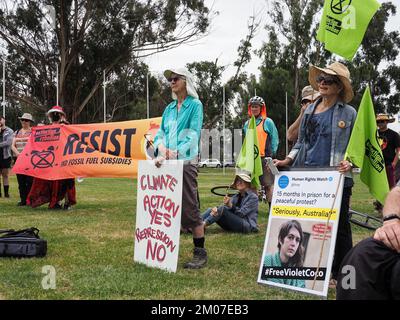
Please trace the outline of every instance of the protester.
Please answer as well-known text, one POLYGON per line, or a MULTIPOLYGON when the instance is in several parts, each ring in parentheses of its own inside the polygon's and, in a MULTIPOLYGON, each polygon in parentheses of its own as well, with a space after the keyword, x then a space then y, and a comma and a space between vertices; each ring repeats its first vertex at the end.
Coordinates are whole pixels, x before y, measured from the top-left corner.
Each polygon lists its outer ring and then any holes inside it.
POLYGON ((198 172, 197 165, 201 130, 203 122, 203 106, 195 89, 193 76, 187 69, 172 69, 164 71, 164 75, 168 80, 171 86, 173 102, 168 105, 163 113, 161 125, 154 140, 154 145, 156 157, 155 163, 158 168, 165 159, 173 159, 184 160, 183 177, 182 206, 182 212, 181 223, 183 228, 192 230, 194 246, 193 255, 193 259, 185 264, 185 268, 194 269, 198 269, 204 267, 207 263, 207 252, 204 246, 205 240, 203 222, 201 218, 199 206, 198 185, 197 180, 198 172))
MULTIPOLYGON (((303 267, 305 250, 303 246, 304 235, 300 223, 295 220, 291 220, 282 224, 279 231, 277 248, 278 246, 278 252, 272 255, 266 255, 264 259, 264 266, 271 267, 289 268, 296 267, 303 267)), ((298 287, 305 288, 305 280, 295 279, 269 278, 268 281, 298 287)))
POLYGON ((257 218, 258 216, 258 197, 251 188, 251 177, 245 173, 238 173, 232 186, 240 192, 234 195, 231 200, 230 196, 225 196, 224 201, 224 205, 219 207, 210 208, 204 213, 202 217, 205 227, 207 227, 216 222, 224 230, 233 232, 242 233, 258 232, 257 218))
MULTIPOLYGON (((376 118, 380 143, 385 163, 386 171, 389 187, 391 190, 396 184, 395 173, 395 169, 399 160, 400 152, 400 135, 396 132, 388 128, 388 123, 392 123, 396 120, 387 114, 378 114, 376 118)), ((376 210, 380 212, 382 211, 382 205, 379 201, 375 201, 374 204, 376 210)))
POLYGON ((291 142, 296 142, 298 138, 298 133, 302 118, 307 107, 312 103, 318 98, 320 97, 319 91, 313 90, 312 86, 308 85, 302 89, 302 93, 301 104, 300 113, 298 117, 292 125, 288 128, 287 133, 287 140, 291 142))
MULTIPOLYGON (((265 105, 264 99, 258 96, 254 96, 249 100, 248 107, 248 113, 249 117, 254 116, 256 119, 257 133, 259 144, 261 160, 262 160, 263 174, 260 178, 260 182, 264 190, 269 206, 271 206, 271 202, 273 190, 274 177, 267 165, 266 160, 267 157, 275 158, 279 143, 279 137, 277 129, 272 119, 267 116, 266 103, 265 105)), ((246 133, 250 120, 247 120, 244 126, 244 133, 246 133)))
MULTIPOLYGON (((12 150, 16 160, 21 153, 22 153, 25 146, 28 142, 32 131, 31 126, 34 122, 32 115, 28 113, 24 113, 19 119, 21 124, 21 129, 15 131, 13 140, 12 145, 12 150)), ((20 198, 20 202, 18 202, 18 206, 25 206, 26 204, 27 197, 30 191, 32 185, 33 177, 21 174, 17 174, 17 178, 19 189, 20 198)))
MULTIPOLYGON (((72 209, 72 206, 76 204, 76 192, 74 179, 52 180, 53 181, 34 178, 30 193, 27 198, 27 204, 34 208, 49 202, 49 209, 61 209, 68 210, 72 209), (61 204, 64 199, 64 205, 61 204)), ((65 113, 62 107, 58 106, 55 106, 49 110, 47 114, 52 125, 68 124, 65 113)))
POLYGON ((400 300, 400 182, 391 191, 388 195, 383 210, 383 226, 375 231, 374 237, 363 240, 352 249, 343 260, 340 273, 338 278, 336 298, 340 300, 384 300, 393 299, 400 300), (344 269, 345 266, 352 267, 344 269))
MULTIPOLYGON (((3 188, 5 197, 8 198, 10 197, 9 192, 9 176, 11 165, 12 159, 12 155, 11 148, 13 137, 13 130, 6 126, 6 119, 2 116, 0 116, 0 169, 1 175, 3 182, 3 188)), ((1 179, 0 182, 0 197, 2 196, 1 187, 1 179)))
POLYGON ((352 236, 349 218, 349 205, 353 184, 351 172, 352 164, 344 159, 346 149, 349 141, 356 117, 356 110, 348 104, 354 96, 348 69, 345 65, 336 62, 325 68, 310 66, 309 77, 310 83, 314 89, 318 89, 321 97, 307 107, 300 125, 299 136, 297 142, 285 160, 274 160, 275 165, 281 167, 291 165, 295 167, 308 167, 317 169, 319 167, 333 167, 338 169, 340 173, 345 175, 338 230, 335 251, 335 255, 332 268, 332 277, 331 286, 335 285, 341 262, 346 254, 352 247, 352 236))

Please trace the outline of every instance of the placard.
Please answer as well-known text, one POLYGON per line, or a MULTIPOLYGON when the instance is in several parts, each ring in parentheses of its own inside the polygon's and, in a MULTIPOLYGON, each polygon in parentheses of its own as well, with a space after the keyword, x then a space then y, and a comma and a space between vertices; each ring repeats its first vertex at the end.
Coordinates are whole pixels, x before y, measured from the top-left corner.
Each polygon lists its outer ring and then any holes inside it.
POLYGON ((134 261, 143 263, 149 266, 164 269, 171 272, 176 272, 178 259, 179 249, 181 218, 183 174, 183 161, 179 161, 175 160, 165 161, 161 167, 157 168, 152 160, 139 161, 138 168, 138 178, 136 220, 134 257, 134 261))
POLYGON ((266 236, 258 278, 259 283, 266 284, 327 297, 331 268, 333 260, 343 188, 344 177, 337 171, 287 171, 275 176, 275 181, 269 221, 266 236))

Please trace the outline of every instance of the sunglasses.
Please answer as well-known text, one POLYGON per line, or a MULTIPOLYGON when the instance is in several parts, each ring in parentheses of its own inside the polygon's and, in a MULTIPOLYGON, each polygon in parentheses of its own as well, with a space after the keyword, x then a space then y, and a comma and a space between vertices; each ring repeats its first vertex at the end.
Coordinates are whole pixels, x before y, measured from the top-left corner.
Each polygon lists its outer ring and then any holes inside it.
POLYGON ((324 75, 320 74, 318 77, 317 75, 316 82, 319 84, 323 82, 326 85, 339 84, 340 82, 340 80, 335 76, 328 75, 324 75))
POLYGON ((30 122, 30 120, 24 119, 19 119, 23 122, 30 122))
POLYGON ((385 120, 380 120, 376 122, 378 123, 377 124, 387 123, 386 122, 385 120))
POLYGON ((307 104, 313 102, 311 100, 305 99, 301 101, 301 103, 302 105, 307 104))
POLYGON ((173 83, 171 82, 176 82, 180 79, 185 80, 185 79, 184 77, 176 76, 177 77, 173 77, 166 79, 169 81, 167 82, 173 83))

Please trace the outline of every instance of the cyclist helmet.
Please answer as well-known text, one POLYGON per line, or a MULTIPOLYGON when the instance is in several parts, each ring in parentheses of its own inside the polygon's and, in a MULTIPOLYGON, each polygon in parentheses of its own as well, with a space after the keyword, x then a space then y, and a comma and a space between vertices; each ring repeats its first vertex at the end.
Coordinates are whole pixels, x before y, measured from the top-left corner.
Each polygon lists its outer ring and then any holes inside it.
POLYGON ((258 96, 251 97, 248 103, 248 114, 251 118, 252 115, 251 108, 252 105, 259 105, 261 108, 261 114, 262 118, 266 118, 267 117, 266 106, 265 102, 263 98, 258 96))

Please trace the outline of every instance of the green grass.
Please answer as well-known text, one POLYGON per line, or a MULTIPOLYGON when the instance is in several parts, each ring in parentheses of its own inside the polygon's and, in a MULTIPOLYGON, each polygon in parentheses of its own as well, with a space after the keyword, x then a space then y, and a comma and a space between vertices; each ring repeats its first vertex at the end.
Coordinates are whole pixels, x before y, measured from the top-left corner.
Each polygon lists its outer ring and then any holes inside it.
MULTIPOLYGON (((41 236, 48 241, 48 252, 46 257, 41 259, 0 259, 0 299, 257 299, 316 299, 315 297, 257 284, 257 278, 267 224, 267 205, 261 203, 259 221, 261 232, 257 234, 245 235, 224 233, 217 225, 207 229, 206 244, 209 256, 209 262, 206 268, 196 271, 183 269, 184 262, 191 258, 192 240, 190 235, 182 235, 177 274, 173 274, 134 263, 133 258, 136 198, 135 181, 127 179, 86 179, 81 183, 77 183, 78 202, 73 211, 50 211, 45 207, 34 209, 16 206, 18 199, 17 183, 14 175, 11 179, 11 199, 0 198, 0 229, 11 228, 15 229, 35 226, 41 230, 41 236), (43 290, 41 284, 43 276, 42 267, 46 265, 54 266, 57 273, 56 290, 43 290)), ((232 169, 227 169, 225 176, 219 169, 200 169, 199 181, 202 211, 208 207, 220 203, 222 199, 209 193, 212 186, 230 184, 233 174, 232 169)), ((353 190, 352 207, 356 210, 364 212, 372 212, 372 198, 356 176, 356 185, 353 190)), ((369 236, 373 233, 353 225, 354 243, 369 236)), ((330 290, 329 299, 334 299, 334 293, 330 290)))

